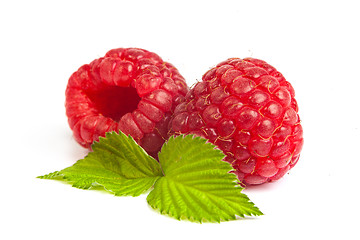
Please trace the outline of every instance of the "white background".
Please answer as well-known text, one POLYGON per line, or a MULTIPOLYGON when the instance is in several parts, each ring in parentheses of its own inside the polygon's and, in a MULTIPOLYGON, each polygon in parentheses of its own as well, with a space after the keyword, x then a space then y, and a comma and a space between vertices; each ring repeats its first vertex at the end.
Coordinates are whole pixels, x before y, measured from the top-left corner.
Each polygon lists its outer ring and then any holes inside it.
POLYGON ((359 195, 360 147, 359 68, 360 44, 359 30, 360 16, 357 1, 194 1, 1 1, 0 6, 0 56, 1 156, 0 239, 201 239, 327 239, 332 238, 359 239, 359 195), (36 179, 37 176, 68 167, 88 153, 74 141, 65 116, 64 93, 68 78, 80 66, 104 55, 108 50, 119 47, 140 47, 157 53, 165 60, 174 64, 191 85, 215 64, 230 57, 253 57, 265 60, 282 72, 295 88, 304 130, 305 143, 301 157, 296 167, 280 181, 244 190, 253 202, 264 212, 264 216, 216 224, 199 224, 176 220, 159 214, 146 205, 146 195, 138 197, 116 197, 102 192, 79 190, 61 182, 36 179))

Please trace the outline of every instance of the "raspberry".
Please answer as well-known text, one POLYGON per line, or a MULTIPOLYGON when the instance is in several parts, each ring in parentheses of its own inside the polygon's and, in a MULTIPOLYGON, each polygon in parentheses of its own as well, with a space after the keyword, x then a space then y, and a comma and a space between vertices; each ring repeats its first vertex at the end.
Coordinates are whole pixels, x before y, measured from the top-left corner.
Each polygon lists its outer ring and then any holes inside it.
POLYGON ((280 179, 290 169, 297 163, 303 143, 303 132, 298 114, 298 108, 293 87, 285 79, 281 73, 264 61, 252 58, 241 59, 237 58, 231 58, 219 64, 204 74, 201 81, 196 84, 187 94, 184 101, 175 108, 173 117, 169 124, 169 133, 174 134, 194 134, 206 138, 213 143, 226 154, 225 161, 232 164, 240 182, 246 185, 260 184, 280 179))
POLYGON ((85 148, 90 148, 92 143, 97 140, 107 132, 121 130, 126 134, 130 134, 148 153, 156 157, 157 153, 167 136, 167 128, 170 117, 175 106, 182 101, 188 90, 184 79, 173 65, 164 61, 156 54, 143 49, 135 48, 117 48, 109 51, 102 57, 82 66, 70 77, 66 90, 66 100, 65 104, 69 125, 77 142, 85 148))

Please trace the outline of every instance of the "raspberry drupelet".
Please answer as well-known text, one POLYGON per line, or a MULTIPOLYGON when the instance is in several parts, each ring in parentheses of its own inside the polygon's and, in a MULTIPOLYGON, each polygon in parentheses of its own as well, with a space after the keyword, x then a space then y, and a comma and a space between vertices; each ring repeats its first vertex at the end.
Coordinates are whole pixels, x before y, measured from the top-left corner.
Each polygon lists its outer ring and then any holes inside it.
POLYGON ((213 143, 226 154, 225 160, 232 164, 240 182, 246 185, 260 184, 280 179, 286 173, 297 163, 303 144, 303 132, 298 113, 298 108, 293 87, 276 69, 264 61, 252 58, 241 59, 237 58, 231 58, 219 64, 205 73, 201 81, 196 84, 186 95, 186 100, 175 108, 173 117, 169 124, 169 134, 194 134, 206 138, 213 143))
POLYGON ((80 145, 86 148, 91 148, 91 144, 96 141, 107 132, 120 130, 127 135, 131 135, 149 154, 155 157, 166 139, 168 131, 167 127, 175 106, 183 101, 188 89, 185 80, 173 65, 164 61, 156 54, 143 49, 135 48, 119 48, 108 51, 105 56, 84 65, 71 75, 66 90, 66 114, 75 139, 80 145))

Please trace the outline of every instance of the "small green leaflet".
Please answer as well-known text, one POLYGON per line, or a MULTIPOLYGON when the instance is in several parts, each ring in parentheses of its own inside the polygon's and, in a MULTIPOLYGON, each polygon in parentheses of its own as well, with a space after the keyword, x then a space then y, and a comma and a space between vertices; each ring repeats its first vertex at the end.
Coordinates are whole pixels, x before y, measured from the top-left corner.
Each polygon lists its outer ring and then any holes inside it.
POLYGON ((65 180, 72 183, 73 187, 84 189, 88 189, 101 186, 106 190, 118 196, 137 196, 145 192, 150 189, 158 178, 162 176, 161 168, 157 161, 147 154, 134 140, 131 136, 128 137, 121 132, 118 134, 114 132, 107 133, 105 138, 100 138, 99 142, 95 142, 92 146, 93 152, 90 152, 85 158, 78 161, 72 166, 50 174, 38 177, 44 179, 52 179, 65 180))
POLYGON ((179 220, 184 219, 196 222, 216 222, 232 220, 237 217, 254 216, 262 215, 261 211, 253 204, 245 194, 241 193, 242 189, 237 183, 236 175, 230 173, 233 169, 229 163, 222 161, 224 154, 205 139, 191 135, 172 137, 164 144, 159 155, 159 162, 147 154, 134 140, 131 136, 127 136, 122 133, 111 132, 92 145, 93 151, 72 166, 40 177, 38 178, 47 179, 63 180, 70 183, 75 187, 83 189, 95 189, 101 187, 117 196, 137 196, 148 191, 153 187, 147 197, 148 204, 162 214, 166 214, 179 220))
POLYGON ((164 177, 160 178, 155 184, 154 188, 148 195, 147 200, 151 207, 180 220, 183 218, 192 221, 200 222, 204 221, 215 222, 226 221, 236 219, 236 215, 241 217, 262 214, 258 208, 249 200, 245 194, 241 193, 242 188, 236 183, 237 179, 235 174, 229 173, 233 169, 229 163, 222 161, 224 154, 219 150, 214 149, 215 146, 210 143, 206 143, 206 139, 187 135, 188 136, 172 137, 164 145, 159 155, 160 164, 164 173, 164 177))

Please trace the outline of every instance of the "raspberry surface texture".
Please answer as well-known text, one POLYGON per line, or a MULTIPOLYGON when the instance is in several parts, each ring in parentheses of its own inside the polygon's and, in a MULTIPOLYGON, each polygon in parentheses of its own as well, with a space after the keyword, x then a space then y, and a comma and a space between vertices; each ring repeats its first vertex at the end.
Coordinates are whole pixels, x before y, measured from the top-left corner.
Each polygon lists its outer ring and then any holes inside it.
POLYGON ((173 117, 169 123, 169 134, 194 134, 206 138, 213 143, 226 154, 225 160, 232 164, 239 181, 245 185, 255 185, 278 180, 288 172, 298 161, 303 144, 303 131, 298 113, 298 108, 293 87, 274 67, 262 60, 251 58, 240 59, 236 58, 231 58, 219 64, 205 73, 202 78, 187 94, 184 101, 175 108, 173 117))
POLYGON ((82 66, 70 76, 66 90, 66 99, 65 106, 69 125, 73 132, 75 140, 82 146, 86 148, 91 148, 91 144, 96 141, 107 132, 120 130, 126 134, 130 134, 149 154, 156 157, 158 151, 167 137, 169 120, 176 105, 182 102, 188 90, 185 80, 173 65, 164 61, 156 54, 143 49, 135 48, 118 48, 109 51, 102 57, 82 66))

